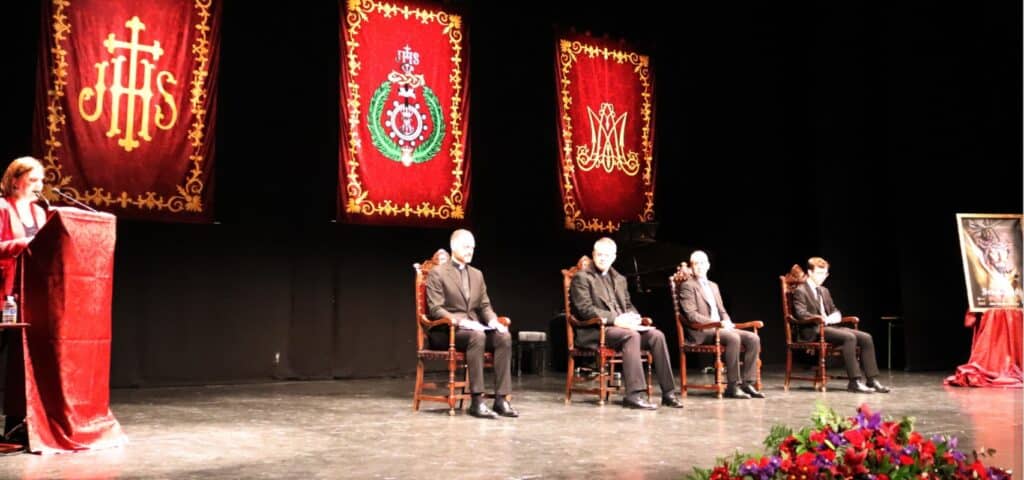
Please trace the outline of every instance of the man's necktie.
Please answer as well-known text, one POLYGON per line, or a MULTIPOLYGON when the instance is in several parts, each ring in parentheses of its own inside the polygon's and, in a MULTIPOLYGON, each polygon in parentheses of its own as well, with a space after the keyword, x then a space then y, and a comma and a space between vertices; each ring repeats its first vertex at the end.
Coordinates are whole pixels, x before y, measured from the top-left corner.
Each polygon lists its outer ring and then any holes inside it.
POLYGON ((815 288, 816 294, 818 298, 821 312, 822 315, 827 315, 827 313, 825 309, 823 298, 823 292, 820 286, 819 286, 815 288))
POLYGON ((705 298, 709 306, 711 314, 710 317, 712 321, 720 321, 721 319, 718 310, 715 297, 707 279, 701 277, 700 282, 705 298))
POLYGON ((470 289, 468 271, 468 266, 464 266, 460 269, 461 285, 464 296, 468 299, 470 295, 470 289))

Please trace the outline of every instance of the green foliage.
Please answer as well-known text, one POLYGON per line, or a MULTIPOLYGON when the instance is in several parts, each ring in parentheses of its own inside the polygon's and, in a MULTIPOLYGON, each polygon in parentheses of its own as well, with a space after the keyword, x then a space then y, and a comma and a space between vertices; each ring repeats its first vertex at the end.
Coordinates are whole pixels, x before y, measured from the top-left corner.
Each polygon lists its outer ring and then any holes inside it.
POLYGON ((793 429, 784 425, 773 425, 769 434, 765 439, 763 443, 767 451, 776 451, 785 439, 791 435, 793 435, 793 429))

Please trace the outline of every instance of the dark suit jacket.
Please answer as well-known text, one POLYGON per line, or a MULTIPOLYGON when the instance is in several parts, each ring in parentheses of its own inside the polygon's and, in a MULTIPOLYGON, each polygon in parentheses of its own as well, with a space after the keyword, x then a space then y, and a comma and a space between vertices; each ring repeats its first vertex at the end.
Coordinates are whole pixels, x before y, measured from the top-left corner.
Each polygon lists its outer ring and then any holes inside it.
MULTIPOLYGON (((570 300, 573 316, 580 321, 588 320, 599 316, 605 325, 612 325, 615 318, 613 311, 613 298, 617 298, 623 313, 631 311, 637 312, 630 300, 626 279, 613 268, 609 269, 608 274, 612 280, 613 288, 610 296, 601 272, 592 264, 587 268, 576 273, 570 286, 570 300)), ((577 330, 577 343, 588 346, 597 344, 599 340, 599 330, 595 328, 581 328, 577 330)))
POLYGON ((468 318, 486 325, 496 320, 497 316, 491 306, 482 273, 479 269, 468 266, 470 290, 467 296, 462 290, 460 272, 452 260, 436 267, 429 273, 426 285, 428 316, 432 319, 447 317, 459 320, 468 318))
MULTIPOLYGON (((692 277, 691 279, 683 283, 677 293, 677 300, 687 320, 693 323, 713 323, 711 316, 711 308, 697 277, 692 277)), ((724 306, 718 285, 709 280, 709 286, 713 294, 721 321, 731 320, 724 306)), ((686 339, 695 344, 703 343, 707 335, 713 335, 713 330, 697 330, 685 329, 686 339)))
MULTIPOLYGON (((822 297, 822 302, 826 311, 822 312, 817 298, 807 283, 803 282, 798 287, 793 290, 791 299, 792 313, 796 319, 804 321, 816 316, 826 317, 837 310, 830 293, 826 287, 821 287, 822 297)), ((818 331, 817 325, 812 324, 810 325, 803 325, 798 327, 798 338, 803 341, 812 341, 817 339, 818 331)))

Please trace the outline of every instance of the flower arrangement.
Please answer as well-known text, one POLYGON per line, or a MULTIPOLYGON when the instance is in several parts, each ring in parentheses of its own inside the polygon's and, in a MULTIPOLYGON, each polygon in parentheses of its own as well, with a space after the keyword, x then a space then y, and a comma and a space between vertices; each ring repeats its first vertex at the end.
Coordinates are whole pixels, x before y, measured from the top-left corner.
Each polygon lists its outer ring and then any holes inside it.
POLYGON ((900 480, 905 479, 980 479, 1003 480, 1012 478, 1012 472, 984 465, 981 459, 994 453, 990 448, 969 455, 957 450, 957 438, 947 436, 924 437, 913 429, 914 417, 907 417, 897 422, 873 412, 865 405, 859 406, 856 416, 845 418, 819 403, 812 418, 814 425, 795 432, 789 427, 775 425, 764 442, 767 454, 758 456, 739 453, 730 458, 719 459, 712 469, 695 468, 687 480, 756 480, 785 479, 789 480, 832 479, 900 480))

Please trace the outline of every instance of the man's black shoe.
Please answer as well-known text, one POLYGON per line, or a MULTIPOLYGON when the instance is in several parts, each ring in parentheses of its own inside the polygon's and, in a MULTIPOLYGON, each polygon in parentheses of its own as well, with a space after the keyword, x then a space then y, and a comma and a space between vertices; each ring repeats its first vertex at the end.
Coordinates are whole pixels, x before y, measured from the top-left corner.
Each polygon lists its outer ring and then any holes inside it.
POLYGON ((868 380, 867 387, 872 389, 878 393, 888 393, 892 390, 878 382, 877 379, 872 378, 868 380))
POLYGON ((734 385, 730 385, 724 392, 724 396, 728 398, 745 399, 749 399, 752 397, 746 393, 738 387, 734 385))
POLYGON ((482 418, 493 419, 497 418, 497 414, 489 408, 482 401, 478 401, 472 403, 468 410, 468 413, 473 416, 478 418, 482 418))
POLYGON ((643 394, 632 394, 623 398, 623 406, 627 408, 636 409, 653 410, 657 409, 657 406, 647 401, 643 394))
POLYGON ((500 397, 494 401, 493 412, 501 416, 514 418, 519 416, 519 412, 514 408, 511 405, 506 399, 500 397))
POLYGON ((751 397, 763 399, 765 396, 762 392, 758 391, 752 384, 745 383, 740 386, 740 389, 751 397))
POLYGON ((666 407, 673 408, 685 408, 682 402, 675 394, 669 394, 662 397, 661 405, 666 407))
POLYGON ((847 391, 855 393, 872 393, 876 390, 869 388, 862 383, 858 380, 851 380, 848 384, 847 391))

